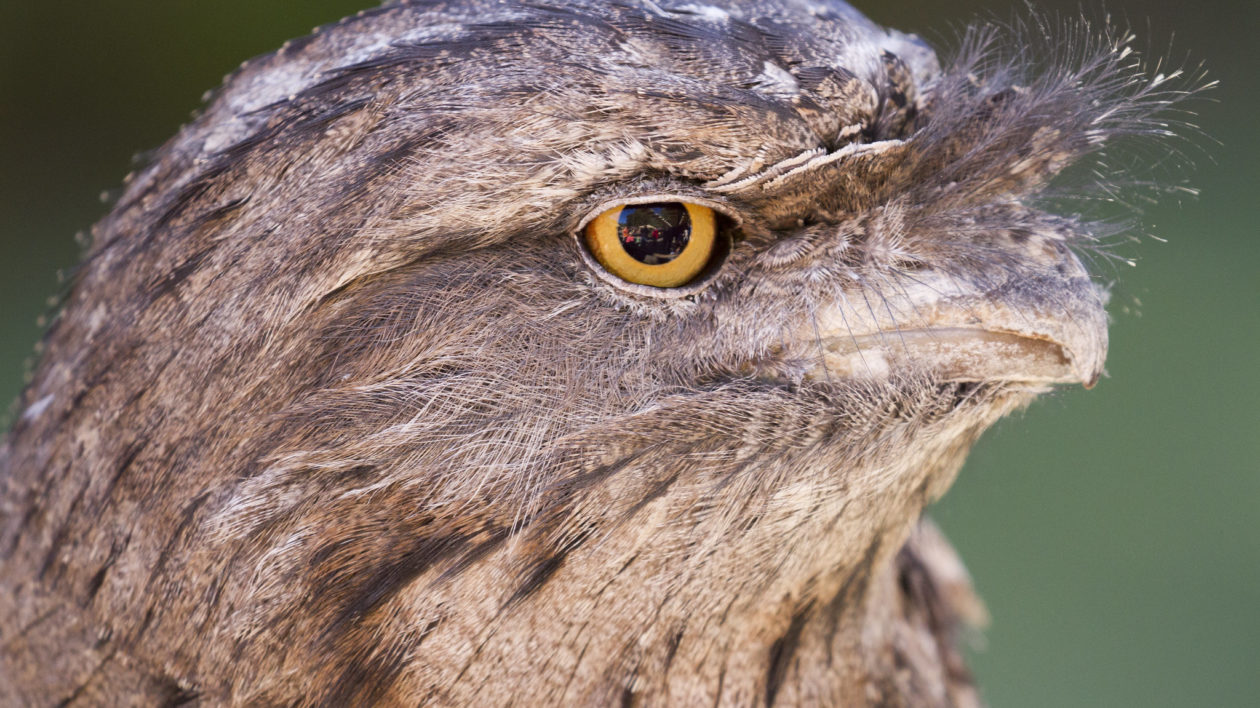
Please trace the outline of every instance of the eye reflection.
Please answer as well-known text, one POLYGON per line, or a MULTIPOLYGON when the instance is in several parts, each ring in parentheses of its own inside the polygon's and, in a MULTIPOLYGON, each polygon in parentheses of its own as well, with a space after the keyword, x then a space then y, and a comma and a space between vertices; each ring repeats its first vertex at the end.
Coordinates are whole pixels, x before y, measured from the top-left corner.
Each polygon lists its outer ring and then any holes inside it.
POLYGON ((656 265, 668 263, 676 258, 684 251, 690 240, 692 228, 690 216, 681 202, 628 205, 623 207, 618 217, 618 239, 625 252, 636 260, 647 265, 656 265))

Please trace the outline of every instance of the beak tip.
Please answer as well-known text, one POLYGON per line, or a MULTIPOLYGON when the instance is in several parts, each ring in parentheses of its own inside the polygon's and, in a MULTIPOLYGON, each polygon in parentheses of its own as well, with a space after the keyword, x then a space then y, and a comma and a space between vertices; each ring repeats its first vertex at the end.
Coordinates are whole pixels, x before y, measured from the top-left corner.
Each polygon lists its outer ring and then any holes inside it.
POLYGON ((1083 377, 1081 383, 1086 390, 1092 390, 1101 379, 1103 372, 1101 367, 1094 369, 1087 375, 1083 377))

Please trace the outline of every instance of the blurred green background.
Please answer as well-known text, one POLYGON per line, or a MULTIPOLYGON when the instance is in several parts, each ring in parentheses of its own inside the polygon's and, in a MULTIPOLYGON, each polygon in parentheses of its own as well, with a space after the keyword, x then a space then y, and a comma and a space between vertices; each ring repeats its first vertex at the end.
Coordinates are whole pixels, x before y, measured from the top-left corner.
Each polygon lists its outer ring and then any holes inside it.
MULTIPOLYGON (((1064 390, 999 425, 979 444, 954 489, 934 512, 967 561, 994 619, 973 659, 986 696, 993 706, 1260 706, 1260 276, 1260 239, 1252 213, 1259 200, 1255 39, 1260 27, 1257 5, 1236 0, 1207 0, 1196 3, 1110 0, 1106 10, 1130 23, 1151 46, 1204 65, 1221 86, 1194 104, 1203 136, 1182 144, 1197 167, 1192 180, 1203 196, 1183 203, 1167 200, 1147 209, 1142 222, 1167 243, 1151 240, 1123 251, 1138 267, 1101 265, 1101 277, 1116 280, 1109 376, 1094 391, 1064 390)), ((60 270, 76 262, 74 235, 104 214, 98 193, 118 187, 134 152, 159 146, 238 62, 365 6, 370 0, 220 0, 214 3, 98 0, 87 4, 5 0, 0 6, 0 403, 15 399, 60 270)), ((1010 18, 1018 0, 872 0, 855 3, 879 22, 920 33, 939 47, 976 14, 1010 18)), ((1072 15, 1077 0, 1040 3, 1072 15)))

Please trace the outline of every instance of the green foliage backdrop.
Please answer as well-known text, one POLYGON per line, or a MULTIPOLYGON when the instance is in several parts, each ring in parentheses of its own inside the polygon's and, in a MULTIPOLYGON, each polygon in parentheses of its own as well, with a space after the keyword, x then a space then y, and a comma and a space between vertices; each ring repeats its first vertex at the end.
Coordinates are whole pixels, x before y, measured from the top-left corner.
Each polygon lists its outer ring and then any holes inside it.
MULTIPOLYGON (((1254 34, 1260 27, 1257 6, 1235 0, 1205 0, 1195 3, 1111 0, 1107 10, 1128 22, 1159 53, 1203 63, 1222 86, 1194 105, 1204 136, 1180 145, 1194 161, 1201 199, 1150 205, 1143 219, 1166 243, 1148 240, 1125 251, 1137 268, 1100 263, 1099 277, 1117 280, 1109 373, 1095 391, 1065 390, 998 426, 980 443, 951 494, 933 511, 962 552, 993 615, 993 624, 975 649, 974 666, 994 706, 1254 706, 1260 691, 1260 310, 1260 241, 1255 224, 1257 160, 1254 34)), ((96 194, 119 185, 134 152, 161 144, 237 62, 361 7, 353 0, 224 0, 214 3, 101 0, 87 4, 6 0, 0 7, 0 409, 17 395, 60 269, 73 265, 79 251, 72 237, 104 213, 96 194)), ((919 32, 938 46, 947 45, 960 23, 981 13, 1009 19, 1019 0, 858 0, 857 5, 881 23, 919 32)), ((1041 3, 1065 13, 1077 13, 1078 0, 1041 3)))

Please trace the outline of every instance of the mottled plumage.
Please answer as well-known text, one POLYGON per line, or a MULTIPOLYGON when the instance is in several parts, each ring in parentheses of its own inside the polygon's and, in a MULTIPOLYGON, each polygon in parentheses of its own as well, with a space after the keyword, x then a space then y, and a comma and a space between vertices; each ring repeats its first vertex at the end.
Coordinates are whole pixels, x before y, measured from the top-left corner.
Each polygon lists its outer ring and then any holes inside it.
POLYGON ((128 185, 100 225, 0 455, 0 685, 8 704, 502 705, 975 705, 977 696, 953 644, 961 620, 982 615, 959 562, 920 512, 949 486, 969 446, 989 424, 1055 383, 1096 381, 1106 349, 1105 294, 1073 253, 1095 243, 1090 223, 1042 210, 1047 183, 1123 134, 1159 132, 1150 116, 1180 95, 1144 77, 1109 30, 1065 30, 1060 41, 1028 32, 1021 52, 1002 53, 997 31, 973 29, 945 69, 920 39, 879 28, 841 1, 722 2, 391 2, 246 63, 128 185), (587 216, 646 195, 696 201, 720 212, 729 255, 708 277, 673 291, 627 286, 605 276, 575 236, 587 216))

